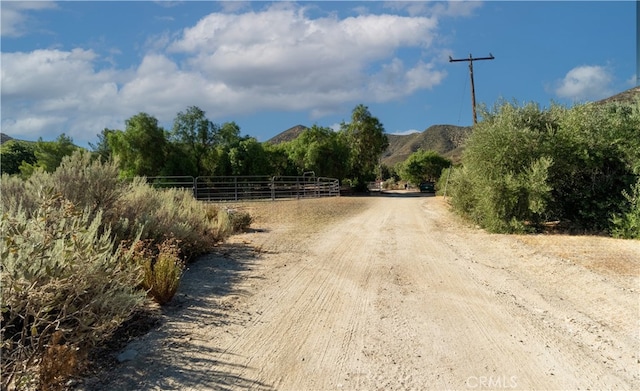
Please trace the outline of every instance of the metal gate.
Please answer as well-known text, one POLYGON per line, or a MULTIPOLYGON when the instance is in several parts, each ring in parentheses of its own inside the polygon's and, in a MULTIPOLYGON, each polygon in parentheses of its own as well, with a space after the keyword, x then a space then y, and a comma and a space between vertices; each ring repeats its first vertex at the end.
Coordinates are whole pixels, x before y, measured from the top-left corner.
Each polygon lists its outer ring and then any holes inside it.
POLYGON ((159 188, 191 188, 195 198, 204 201, 230 201, 253 200, 297 199, 306 198, 332 197, 340 195, 339 179, 310 176, 218 176, 202 177, 175 176, 171 177, 148 177, 147 181, 153 186, 159 188))

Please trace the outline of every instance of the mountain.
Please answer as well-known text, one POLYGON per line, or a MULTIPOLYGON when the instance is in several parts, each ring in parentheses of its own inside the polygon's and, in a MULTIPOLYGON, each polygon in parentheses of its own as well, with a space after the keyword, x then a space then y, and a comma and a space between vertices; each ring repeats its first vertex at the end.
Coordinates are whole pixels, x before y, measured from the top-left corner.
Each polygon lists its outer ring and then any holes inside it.
POLYGON ((3 144, 8 141, 13 140, 13 138, 6 134, 0 132, 0 145, 3 144))
POLYGON ((633 103, 636 99, 640 98, 640 86, 637 86, 620 93, 596 102, 594 103, 598 104, 613 103, 611 102, 628 104, 633 103))
POLYGON ((472 127, 463 127, 452 125, 433 125, 424 131, 407 135, 398 135, 388 134, 389 146, 382 156, 381 162, 387 166, 392 167, 396 164, 405 160, 410 155, 420 149, 427 150, 433 150, 446 157, 451 159, 455 162, 459 161, 460 159, 464 142, 471 132, 472 127))
POLYGON ((309 129, 305 126, 301 125, 297 125, 284 131, 275 136, 267 141, 267 143, 275 144, 279 144, 285 142, 291 141, 298 137, 304 130, 309 129))
MULTIPOLYGON (((471 131, 471 127, 462 127, 451 125, 434 125, 424 131, 407 135, 398 135, 388 134, 389 146, 382 156, 381 162, 387 166, 392 167, 397 163, 403 161, 412 153, 421 148, 424 150, 433 150, 457 162, 460 158, 464 141, 471 131)), ((268 143, 275 144, 290 141, 298 137, 302 132, 308 128, 302 125, 297 125, 280 133, 267 141, 268 143)))

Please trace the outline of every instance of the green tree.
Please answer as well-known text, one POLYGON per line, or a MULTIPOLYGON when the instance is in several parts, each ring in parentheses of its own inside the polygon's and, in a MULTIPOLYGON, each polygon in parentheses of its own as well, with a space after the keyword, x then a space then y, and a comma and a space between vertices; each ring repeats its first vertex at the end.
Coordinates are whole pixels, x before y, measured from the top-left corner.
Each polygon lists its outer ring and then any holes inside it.
POLYGON ((139 176, 155 176, 161 174, 166 163, 167 151, 167 139, 165 130, 159 126, 156 118, 144 113, 139 113, 130 118, 125 121, 126 126, 125 131, 117 130, 110 132, 107 136, 108 144, 112 152, 119 160, 122 175, 126 177, 139 176))
POLYGON ((631 225, 634 218, 633 207, 634 199, 632 186, 637 180, 637 174, 634 170, 638 163, 640 116, 635 105, 628 109, 596 104, 578 105, 569 109, 556 105, 544 110, 534 103, 521 106, 504 103, 482 115, 483 121, 476 125, 471 136, 466 142, 462 168, 453 171, 450 180, 454 208, 490 231, 505 232, 533 230, 543 221, 560 221, 578 231, 601 232, 611 231, 611 225, 624 226, 623 216, 629 216, 631 225))
POLYGON ((65 156, 69 156, 75 151, 79 149, 73 142, 72 138, 63 133, 54 141, 44 141, 40 137, 36 143, 34 152, 36 159, 35 163, 24 162, 20 167, 21 175, 28 177, 37 169, 41 169, 48 173, 55 171, 65 156))
POLYGON ((388 140, 383 125, 376 117, 372 116, 367 107, 361 104, 353 109, 350 123, 341 123, 341 131, 346 143, 350 149, 350 175, 360 188, 365 188, 366 182, 375 178, 375 169, 379 162, 380 156, 388 146, 388 140))
POLYGON ((271 175, 271 170, 268 158, 264 148, 255 138, 247 137, 239 142, 236 146, 230 148, 228 154, 231 171, 231 175, 271 175))
POLYGON ((10 175, 19 174, 21 165, 24 164, 34 165, 37 161, 35 153, 35 145, 34 143, 17 140, 11 140, 4 143, 0 148, 0 156, 1 161, 0 168, 1 173, 5 173, 10 175))
POLYGON ((278 176, 293 176, 298 175, 298 170, 293 161, 290 159, 288 149, 288 143, 273 144, 269 143, 263 143, 263 147, 266 153, 269 164, 271 174, 278 176))
POLYGON ((98 143, 96 144, 89 143, 93 153, 97 155, 102 163, 107 162, 112 156, 112 152, 108 142, 108 135, 116 131, 106 128, 104 128, 101 133, 97 135, 98 137, 98 143))
POLYGON ((232 121, 233 122, 227 122, 220 126, 219 130, 215 138, 216 144, 228 147, 235 145, 241 140, 240 133, 240 127, 236 123, 232 121))
POLYGON ((300 175, 307 171, 313 171, 319 176, 343 178, 347 175, 349 168, 349 149, 344 141, 338 134, 329 128, 314 125, 310 128, 305 130, 295 139, 286 144, 286 149, 288 150, 289 158, 293 163, 297 169, 297 174, 300 175))
MULTIPOLYGON (((205 112, 196 106, 189 106, 185 112, 179 112, 174 120, 173 127, 170 138, 171 142, 176 143, 183 147, 186 151, 186 155, 192 159, 197 171, 192 174, 195 176, 206 175, 210 175, 215 167, 215 146, 221 136, 219 127, 215 124, 206 118, 205 112)), ((231 138, 233 133, 232 126, 227 126, 225 135, 231 138)))
POLYGON ((409 156, 401 166, 401 178, 414 184, 418 184, 425 181, 430 181, 434 182, 438 180, 443 170, 451 165, 451 161, 443 157, 434 151, 430 151, 418 150, 409 156))

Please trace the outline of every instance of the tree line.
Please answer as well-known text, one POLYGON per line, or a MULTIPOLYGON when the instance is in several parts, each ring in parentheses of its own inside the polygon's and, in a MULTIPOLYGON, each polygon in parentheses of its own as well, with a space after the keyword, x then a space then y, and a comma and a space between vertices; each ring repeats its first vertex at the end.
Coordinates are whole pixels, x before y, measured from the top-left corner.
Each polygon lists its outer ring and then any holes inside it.
MULTIPOLYGON (((362 103, 353 109, 350 123, 342 122, 338 131, 316 125, 306 130, 294 140, 278 144, 262 143, 253 137, 240 135, 240 127, 234 122, 217 124, 207 118, 205 111, 196 106, 191 106, 176 115, 171 130, 164 129, 154 116, 141 112, 126 120, 124 129, 104 129, 98 136, 98 143, 90 144, 93 153, 103 161, 114 159, 118 161, 122 177, 147 176, 184 176, 299 175, 312 170, 319 176, 334 177, 361 189, 380 174, 379 156, 389 146, 383 125, 362 103)), ((19 174, 26 178, 38 169, 53 173, 63 158, 78 148, 70 137, 63 134, 54 141, 44 141, 40 139, 35 143, 12 140, 2 147, 2 172, 8 174, 19 174)))

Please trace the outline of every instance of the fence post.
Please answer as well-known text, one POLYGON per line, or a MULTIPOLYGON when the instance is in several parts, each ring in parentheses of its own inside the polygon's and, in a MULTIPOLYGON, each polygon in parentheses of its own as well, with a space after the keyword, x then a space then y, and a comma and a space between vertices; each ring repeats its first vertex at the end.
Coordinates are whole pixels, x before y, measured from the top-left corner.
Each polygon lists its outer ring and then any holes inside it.
POLYGON ((192 189, 194 198, 197 200, 198 200, 197 185, 197 178, 199 177, 193 177, 192 189))
POLYGON ((274 201, 275 199, 275 177, 274 175, 271 179, 271 200, 274 201))

